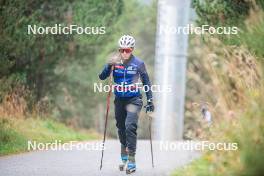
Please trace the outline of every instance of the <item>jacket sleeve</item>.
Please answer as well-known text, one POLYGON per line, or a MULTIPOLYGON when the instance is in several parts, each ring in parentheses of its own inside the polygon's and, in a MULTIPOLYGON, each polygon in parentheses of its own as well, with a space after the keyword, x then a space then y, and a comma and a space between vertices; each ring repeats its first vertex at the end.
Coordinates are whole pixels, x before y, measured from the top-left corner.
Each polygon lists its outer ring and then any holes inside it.
POLYGON ((105 80, 108 76, 109 77, 111 73, 111 65, 107 64, 104 66, 104 68, 100 74, 99 73, 99 77, 101 80, 105 80))
POLYGON ((152 98, 151 82, 150 82, 149 78, 144 62, 141 65, 140 63, 139 70, 140 77, 144 87, 149 87, 146 90, 146 92, 147 100, 151 100, 152 98))

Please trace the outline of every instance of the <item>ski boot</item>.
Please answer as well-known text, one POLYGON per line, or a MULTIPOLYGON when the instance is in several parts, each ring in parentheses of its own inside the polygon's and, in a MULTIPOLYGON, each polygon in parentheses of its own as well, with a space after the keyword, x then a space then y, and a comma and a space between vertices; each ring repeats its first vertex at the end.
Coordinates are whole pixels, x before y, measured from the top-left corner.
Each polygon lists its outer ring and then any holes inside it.
POLYGON ((130 155, 129 154, 128 159, 126 170, 126 174, 130 174, 136 171, 136 170, 135 155, 133 154, 134 155, 130 155))
POLYGON ((135 162, 132 162, 128 161, 126 169, 126 174, 130 174, 136 171, 136 166, 135 162))
POLYGON ((122 164, 119 165, 119 169, 120 171, 124 171, 125 170, 128 159, 128 155, 123 155, 121 156, 122 164))

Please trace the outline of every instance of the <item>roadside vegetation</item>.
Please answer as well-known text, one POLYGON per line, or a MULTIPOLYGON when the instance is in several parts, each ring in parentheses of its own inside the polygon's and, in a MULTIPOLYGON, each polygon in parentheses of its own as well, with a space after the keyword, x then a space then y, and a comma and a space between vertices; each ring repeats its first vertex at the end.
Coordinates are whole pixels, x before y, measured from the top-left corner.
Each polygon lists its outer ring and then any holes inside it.
POLYGON ((35 118, 31 117, 31 118, 22 119, 4 118, 0 118, 0 155, 4 155, 9 154, 24 152, 28 151, 28 141, 34 141, 44 143, 51 143, 57 141, 64 143, 70 141, 80 141, 98 139, 99 135, 92 131, 76 130, 54 120, 50 119, 45 119, 35 118))
POLYGON ((263 5, 262 1, 239 1, 241 3, 233 6, 227 3, 234 3, 238 1, 223 1, 219 0, 218 3, 204 3, 206 9, 210 9, 214 5, 220 8, 226 5, 229 7, 237 7, 233 14, 229 9, 230 18, 224 16, 225 12, 222 8, 211 12, 203 11, 196 6, 201 14, 199 16, 199 22, 213 24, 217 21, 224 25, 240 25, 240 31, 238 35, 232 36, 206 36, 202 37, 192 36, 190 43, 190 57, 188 67, 188 81, 187 100, 194 103, 187 104, 186 111, 186 136, 193 139, 238 143, 238 150, 234 151, 204 151, 202 157, 193 161, 192 163, 181 168, 172 173, 173 176, 210 176, 214 175, 219 176, 225 175, 236 176, 255 176, 264 174, 263 166, 264 158, 264 124, 263 120, 264 114, 264 84, 263 80, 264 66, 264 54, 263 50, 264 32, 264 22, 263 5), (200 108, 200 104, 206 104, 213 117, 213 122, 211 126, 208 126, 201 117, 200 108), (242 9, 238 10, 239 5, 244 5, 242 9), (218 21, 216 17, 221 17, 222 21, 218 21), (191 121, 195 123, 187 123, 191 121))

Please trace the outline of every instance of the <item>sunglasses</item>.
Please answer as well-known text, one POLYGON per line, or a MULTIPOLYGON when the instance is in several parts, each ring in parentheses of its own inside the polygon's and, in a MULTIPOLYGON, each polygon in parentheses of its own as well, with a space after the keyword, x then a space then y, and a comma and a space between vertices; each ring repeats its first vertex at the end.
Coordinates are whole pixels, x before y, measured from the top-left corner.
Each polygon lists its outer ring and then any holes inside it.
POLYGON ((120 54, 121 53, 125 53, 123 52, 127 53, 131 53, 132 51, 132 49, 130 48, 125 48, 123 49, 119 49, 120 54))

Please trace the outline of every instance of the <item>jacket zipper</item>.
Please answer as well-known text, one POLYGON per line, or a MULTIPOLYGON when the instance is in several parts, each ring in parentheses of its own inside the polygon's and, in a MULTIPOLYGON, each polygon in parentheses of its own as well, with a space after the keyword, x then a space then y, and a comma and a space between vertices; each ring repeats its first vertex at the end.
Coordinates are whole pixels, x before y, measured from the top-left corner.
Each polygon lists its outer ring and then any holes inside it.
POLYGON ((123 98, 124 96, 125 91, 124 93, 125 87, 124 89, 125 85, 125 80, 126 70, 126 66, 123 67, 125 67, 124 72, 124 82, 122 83, 124 83, 123 87, 124 85, 122 94, 123 98))

